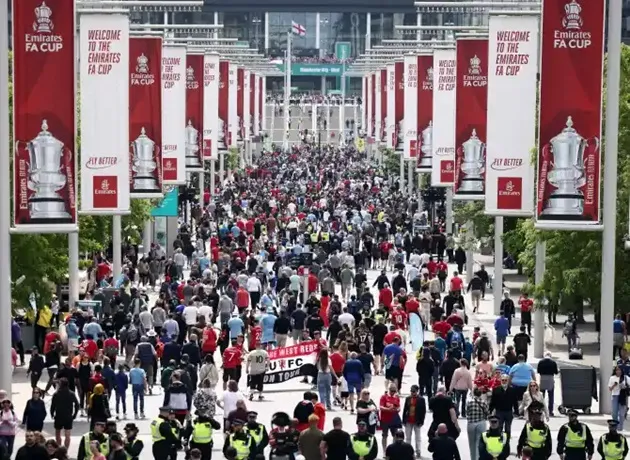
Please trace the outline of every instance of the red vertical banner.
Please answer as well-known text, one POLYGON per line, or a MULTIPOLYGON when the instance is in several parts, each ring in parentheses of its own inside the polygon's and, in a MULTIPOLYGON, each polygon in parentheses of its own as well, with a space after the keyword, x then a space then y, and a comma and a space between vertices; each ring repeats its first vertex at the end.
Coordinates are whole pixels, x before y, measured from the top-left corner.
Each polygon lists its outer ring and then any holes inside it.
POLYGON ((130 54, 129 63, 129 125, 130 147, 130 198, 157 198, 162 196, 162 96, 161 77, 162 39, 158 37, 132 37, 129 41, 129 50, 130 54))
POLYGON ((546 221, 545 227, 571 230, 572 225, 585 223, 598 224, 600 220, 600 186, 603 67, 604 54, 603 47, 605 8, 605 0, 579 1, 545 0, 543 8, 540 83, 538 169, 536 195, 537 205, 536 216, 538 221, 546 221))
POLYGON ((432 150, 433 128, 432 124, 433 106, 433 55, 419 55, 417 59, 418 71, 417 110, 417 127, 418 139, 417 170, 421 172, 431 172, 432 168, 432 150))
POLYGON ((380 138, 382 142, 385 142, 386 137, 388 120, 387 119, 387 69, 385 68, 380 70, 381 74, 380 84, 381 94, 381 105, 380 109, 381 129, 380 138))
POLYGON ((404 146, 403 138, 404 134, 404 109, 405 105, 404 100, 404 62, 395 62, 394 68, 395 84, 395 88, 394 92, 395 96, 395 109, 394 132, 394 145, 397 150, 403 150, 404 146))
POLYGON ((487 83, 488 61, 488 39, 461 39, 457 41, 456 56, 456 80, 455 165, 454 197, 459 199, 478 200, 484 199, 485 189, 485 149, 487 125, 487 83))
POLYGON ((245 77, 244 72, 244 68, 237 68, 237 120, 238 134, 239 142, 245 138, 244 115, 244 88, 245 84, 244 79, 245 77))
POLYGON ((186 117, 187 121, 186 128, 186 172, 198 172, 203 171, 203 151, 202 147, 203 133, 203 98, 204 54, 187 54, 186 61, 186 117))
POLYGON ((77 175, 75 148, 75 105, 76 99, 75 86, 76 72, 75 47, 75 11, 74 0, 13 0, 13 134, 14 144, 13 177, 14 195, 13 199, 14 223, 18 231, 29 232, 45 231, 64 232, 76 231, 77 218, 76 197, 77 175))
POLYGON ((219 140, 219 149, 227 150, 227 146, 231 145, 229 129, 228 130, 229 108, 229 62, 221 60, 219 66, 219 140))

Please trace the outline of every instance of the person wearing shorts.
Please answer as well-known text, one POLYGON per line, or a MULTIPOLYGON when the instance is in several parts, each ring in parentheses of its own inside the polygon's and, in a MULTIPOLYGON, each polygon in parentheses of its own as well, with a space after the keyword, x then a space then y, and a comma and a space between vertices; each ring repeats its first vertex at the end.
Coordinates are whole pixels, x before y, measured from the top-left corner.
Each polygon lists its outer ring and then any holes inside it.
POLYGON ((79 412, 80 408, 79 400, 73 391, 70 391, 67 378, 60 378, 57 391, 53 395, 51 401, 50 414, 54 421, 54 427, 56 435, 56 441, 61 446, 61 431, 64 431, 64 445, 67 449, 70 444, 73 426, 73 422, 79 412))

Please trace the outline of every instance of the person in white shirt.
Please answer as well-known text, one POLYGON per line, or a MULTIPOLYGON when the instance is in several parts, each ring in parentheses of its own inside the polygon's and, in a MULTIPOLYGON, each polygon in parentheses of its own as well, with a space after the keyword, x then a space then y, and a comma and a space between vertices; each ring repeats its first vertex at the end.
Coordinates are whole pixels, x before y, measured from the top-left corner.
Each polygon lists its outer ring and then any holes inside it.
POLYGON ((409 260, 409 264, 418 269, 421 265, 421 259, 422 261, 421 255, 416 252, 415 252, 410 255, 409 260))
POLYGON ((197 323, 198 312, 198 308, 195 306, 193 301, 191 301, 188 306, 185 307, 183 311, 183 316, 190 333, 191 327, 195 326, 197 323))
POLYGON ((260 341, 256 342, 256 348, 248 354, 247 358, 246 371, 248 376, 249 396, 249 401, 253 400, 254 392, 257 391, 259 400, 263 400, 264 377, 269 365, 269 359, 267 351, 264 350, 260 341))
POLYGON ((212 309, 210 306, 206 305, 202 305, 198 307, 198 313, 199 315, 204 317, 207 324, 209 324, 211 320, 212 313, 212 309))
POLYGON ((349 312, 347 307, 343 307, 343 312, 338 318, 339 323, 343 326, 346 325, 352 330, 354 326, 355 320, 354 316, 350 313, 349 312))
POLYGON ((418 297, 418 301, 420 302, 420 315, 425 329, 427 328, 430 322, 430 311, 432 300, 433 300, 431 295, 428 291, 426 286, 423 286, 422 290, 418 297))
POLYGON ((257 306, 260 301, 262 293, 262 284, 259 278, 255 275, 251 275, 248 279, 246 283, 246 288, 250 295, 251 307, 255 310, 257 306))

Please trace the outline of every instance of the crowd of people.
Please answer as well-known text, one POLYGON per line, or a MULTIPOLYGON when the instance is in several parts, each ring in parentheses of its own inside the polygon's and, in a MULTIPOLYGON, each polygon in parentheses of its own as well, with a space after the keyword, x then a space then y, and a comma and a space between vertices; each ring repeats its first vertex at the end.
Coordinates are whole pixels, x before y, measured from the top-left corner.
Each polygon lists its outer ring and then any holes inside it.
MULTIPOLYGON (((217 430, 223 433, 221 445, 224 458, 239 460, 264 458, 322 460, 420 459, 423 429, 428 426, 426 447, 436 460, 504 460, 511 454, 512 421, 522 416, 527 424, 517 436, 516 454, 526 459, 545 460, 552 456, 553 440, 547 421, 553 414, 556 364, 549 355, 534 369, 527 361, 530 340, 526 320, 533 301, 525 294, 519 301, 523 324, 506 347, 516 309, 507 295, 496 328, 496 343, 478 327, 466 327, 491 279, 482 266, 468 283, 447 263, 456 261, 452 235, 446 234, 441 216, 423 233, 414 232, 413 221, 422 210, 418 202, 355 149, 304 145, 289 152, 274 151, 259 158, 256 166, 237 173, 193 220, 183 224, 170 257, 156 244, 145 257, 124 257, 123 276, 113 281, 107 259, 101 254, 95 261, 97 275, 118 288, 110 300, 97 286, 89 298, 102 304, 88 311, 73 308, 65 318, 48 307, 39 310, 35 321, 40 333, 26 365, 33 393, 22 415, 16 413, 6 392, 0 396, 0 456, 67 459, 75 421, 89 420, 89 430, 82 434, 77 460, 134 460, 150 449, 155 460, 174 460, 180 451, 193 460, 211 460, 217 430), (265 383, 274 349, 302 343, 313 347, 313 362, 302 366, 299 378, 310 388, 292 411, 275 412, 270 426, 260 423, 250 401, 265 400, 265 383), (150 419, 151 447, 138 439, 134 420, 150 419), (164 399, 158 414, 145 414, 145 396, 160 393, 164 399), (460 452, 457 442, 465 419, 470 451, 460 452), (53 419, 55 438, 46 440, 42 433, 46 418, 53 419), (345 432, 341 415, 355 415, 354 427, 345 432), (14 437, 20 424, 27 430, 24 446, 14 437), (152 271, 152 261, 163 259, 165 263, 152 271), (41 400, 52 392, 49 410, 41 400), (383 375, 385 388, 372 381, 383 375), (416 378, 404 373, 415 367, 416 378), (332 417, 332 430, 324 431, 332 417)), ((590 459, 596 451, 607 460, 625 459, 629 447, 616 426, 623 428, 624 410, 620 410, 596 446, 588 426, 572 411, 556 438, 556 452, 568 460, 590 459)), ((19 326, 12 329, 12 340, 18 351, 21 343, 19 326)))

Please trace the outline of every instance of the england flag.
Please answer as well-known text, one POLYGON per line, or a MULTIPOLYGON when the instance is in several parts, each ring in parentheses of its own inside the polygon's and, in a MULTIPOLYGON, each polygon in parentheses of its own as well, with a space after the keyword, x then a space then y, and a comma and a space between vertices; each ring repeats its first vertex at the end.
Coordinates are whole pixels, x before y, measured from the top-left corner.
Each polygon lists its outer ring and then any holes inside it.
POLYGON ((307 35, 306 34, 306 30, 304 26, 293 21, 292 22, 292 31, 294 35, 303 36, 307 35))

